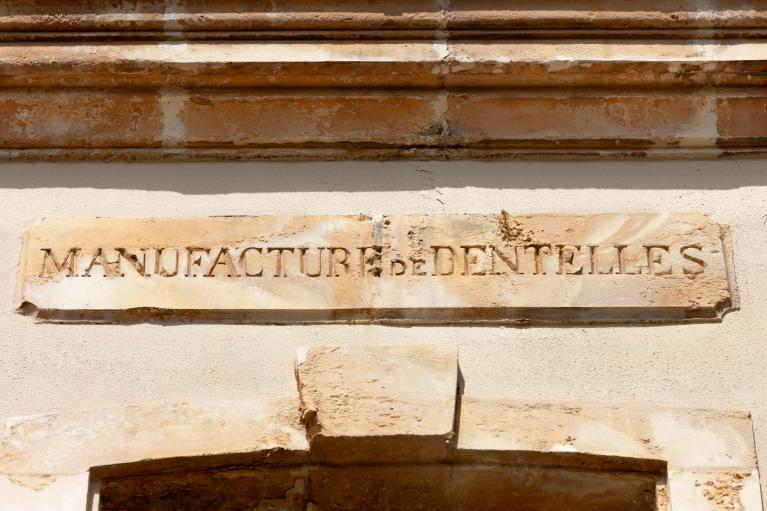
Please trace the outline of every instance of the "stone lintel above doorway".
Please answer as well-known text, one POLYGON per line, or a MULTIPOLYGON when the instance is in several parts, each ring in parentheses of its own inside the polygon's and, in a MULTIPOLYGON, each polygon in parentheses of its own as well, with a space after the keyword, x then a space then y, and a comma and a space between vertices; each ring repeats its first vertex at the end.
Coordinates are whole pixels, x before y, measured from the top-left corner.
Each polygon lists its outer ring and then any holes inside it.
POLYGON ((85 511, 88 498, 99 498, 104 510, 130 502, 138 508, 165 499, 245 498, 281 509, 349 509, 389 509, 409 503, 439 509, 495 508, 527 496, 550 509, 569 501, 572 509, 619 509, 689 511, 761 510, 752 423, 748 413, 583 404, 558 404, 464 395, 457 389, 455 349, 442 346, 411 345, 364 347, 317 347, 299 351, 297 362, 298 393, 273 401, 141 406, 16 418, 7 422, 0 452, 0 509, 31 510, 47 505, 63 511, 85 511), (317 438, 324 419, 325 433, 335 439, 329 452, 317 438), (400 440, 411 456, 387 456, 400 440), (358 441, 367 435, 370 442, 362 450, 358 441), (437 439, 446 446, 445 450, 432 448, 437 439), (304 425, 300 421, 299 401, 304 413, 304 425))

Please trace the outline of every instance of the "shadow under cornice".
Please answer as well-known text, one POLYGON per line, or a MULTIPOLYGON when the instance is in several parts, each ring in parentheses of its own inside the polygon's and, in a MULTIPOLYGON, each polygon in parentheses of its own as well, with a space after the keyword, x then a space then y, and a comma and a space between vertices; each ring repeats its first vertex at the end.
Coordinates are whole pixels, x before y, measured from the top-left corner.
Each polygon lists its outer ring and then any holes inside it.
POLYGON ((543 189, 698 190, 725 190, 756 186, 767 186, 767 160, 701 161, 607 161, 601 162, 547 161, 495 162, 461 161, 341 162, 153 163, 111 163, 89 162, 65 163, 13 163, 0 166, 0 188, 13 189, 77 188, 159 191, 174 192, 187 195, 209 195, 238 193, 411 191, 435 188, 543 189))

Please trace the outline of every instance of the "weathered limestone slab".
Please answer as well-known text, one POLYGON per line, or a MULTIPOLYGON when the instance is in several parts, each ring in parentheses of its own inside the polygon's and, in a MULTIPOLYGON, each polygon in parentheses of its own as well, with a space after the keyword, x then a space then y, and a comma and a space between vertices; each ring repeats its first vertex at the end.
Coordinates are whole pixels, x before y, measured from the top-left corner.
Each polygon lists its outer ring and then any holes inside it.
MULTIPOLYGON (((705 410, 665 409, 646 409, 641 407, 552 404, 480 399, 465 396, 462 400, 457 455, 461 459, 492 459, 495 454, 506 461, 525 452, 534 452, 564 455, 583 465, 579 454, 608 457, 615 456, 636 460, 635 470, 656 470, 659 466, 651 460, 662 461, 669 469, 691 471, 751 471, 757 466, 751 419, 748 414, 735 412, 730 413, 705 410)), ((585 468, 592 468, 590 462, 586 461, 585 468)))
POLYGON ((296 371, 303 420, 306 425, 313 458, 324 461, 343 462, 378 460, 432 461, 446 458, 450 451, 453 434, 458 377, 457 350, 451 346, 420 345, 416 346, 377 346, 315 348, 300 350, 297 356, 296 371))
MULTIPOLYGON (((498 475, 487 480, 492 481, 515 474, 503 465, 568 467, 590 471, 597 470, 594 481, 606 482, 605 491, 619 491, 627 483, 639 492, 648 481, 639 474, 655 474, 657 505, 651 509, 678 511, 723 511, 727 510, 758 511, 762 509, 759 480, 751 418, 745 413, 674 409, 531 403, 463 397, 455 459, 463 464, 479 463, 495 465, 498 475), (637 475, 616 477, 622 471, 637 475)), ((473 471, 459 470, 454 473, 455 488, 467 487, 485 498, 492 498, 491 485, 485 484, 486 491, 477 491, 477 484, 470 484, 478 475, 473 471)), ((566 472, 558 476, 564 482, 578 475, 566 472)), ((600 489, 599 484, 578 486, 587 491, 600 489)), ((535 481, 517 474, 517 479, 526 482, 535 481)), ((567 484, 553 485, 563 490, 567 484)), ((535 468, 523 472, 530 476, 535 468)))
POLYGON ((18 292, 20 309, 53 320, 220 320, 279 323, 350 321, 443 323, 456 322, 576 322, 717 320, 737 303, 726 228, 699 214, 512 215, 504 211, 497 214, 384 216, 228 217, 189 219, 46 219, 28 231, 25 238, 18 292))
POLYGON ((261 454, 269 452, 268 461, 300 461, 308 448, 303 428, 299 421, 297 401, 293 398, 276 403, 250 402, 222 402, 206 404, 192 404, 136 406, 80 412, 15 418, 7 421, 0 449, 0 475, 7 475, 19 484, 35 488, 46 486, 58 478, 80 474, 103 465, 112 465, 96 472, 100 474, 113 474, 122 470, 120 465, 139 464, 145 469, 160 470, 167 465, 193 467, 208 460, 219 463, 229 462, 263 461, 261 454), (185 457, 199 457, 187 463, 178 460, 185 457))

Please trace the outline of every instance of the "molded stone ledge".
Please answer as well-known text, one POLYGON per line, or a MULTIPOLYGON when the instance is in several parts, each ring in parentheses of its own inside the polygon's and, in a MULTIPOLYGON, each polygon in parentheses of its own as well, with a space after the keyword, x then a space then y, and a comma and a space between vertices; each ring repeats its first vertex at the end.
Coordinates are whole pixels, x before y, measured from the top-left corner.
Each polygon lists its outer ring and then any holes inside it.
POLYGON ((667 157, 692 151, 704 157, 739 151, 764 151, 767 146, 767 97, 757 90, 660 91, 652 93, 611 89, 457 92, 419 90, 281 91, 255 89, 238 91, 212 90, 90 90, 0 89, 0 119, 6 128, 0 134, 0 148, 4 159, 80 159, 87 158, 167 159, 217 158, 224 159, 352 159, 423 158, 524 157, 524 152, 565 155, 581 152, 592 157, 619 152, 637 158, 662 150, 667 157))
POLYGON ((653 0, 642 2, 640 6, 618 0, 548 0, 545 10, 534 0, 502 1, 472 0, 397 0, 381 3, 352 0, 340 2, 321 2, 314 0, 291 0, 278 2, 247 2, 240 0, 145 0, 107 3, 90 0, 59 1, 55 0, 30 0, 22 2, 6 2, 0 9, 0 29, 22 40, 31 31, 62 34, 71 37, 84 36, 93 31, 111 32, 113 37, 119 36, 119 32, 156 32, 167 37, 178 31, 197 33, 224 31, 379 30, 461 30, 472 29, 495 30, 578 29, 580 33, 597 29, 626 30, 661 29, 762 29, 767 15, 756 1, 707 0, 704 10, 696 0, 653 0))
POLYGON ((348 159, 677 158, 761 157, 767 150, 764 88, 767 83, 767 13, 757 1, 652 0, 639 6, 619 0, 552 0, 543 10, 536 1, 426 0, 384 2, 293 0, 275 3, 234 0, 143 0, 118 2, 35 0, 0 4, 0 77, 0 124, 0 160, 153 160, 348 159))

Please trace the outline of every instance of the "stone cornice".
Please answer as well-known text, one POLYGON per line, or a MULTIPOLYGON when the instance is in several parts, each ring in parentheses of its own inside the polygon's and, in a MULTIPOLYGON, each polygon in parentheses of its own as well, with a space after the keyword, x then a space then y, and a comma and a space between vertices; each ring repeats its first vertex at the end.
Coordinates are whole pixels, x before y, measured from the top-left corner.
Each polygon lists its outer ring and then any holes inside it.
POLYGON ((263 1, 221 0, 137 0, 107 3, 93 0, 28 0, 9 2, 0 7, 0 31, 5 39, 28 40, 38 38, 87 38, 98 32, 107 37, 134 37, 142 32, 165 38, 225 38, 236 34, 237 38, 260 37, 265 30, 271 36, 302 37, 306 31, 330 37, 349 37, 343 31, 376 31, 399 37, 398 31, 419 31, 423 37, 433 37, 428 31, 444 31, 458 35, 465 30, 497 35, 506 33, 541 32, 555 35, 557 31, 569 31, 572 35, 588 37, 591 31, 603 30, 628 36, 636 31, 660 31, 677 36, 701 37, 701 30, 724 37, 762 36, 767 29, 767 14, 763 0, 710 0, 704 3, 696 0, 647 0, 639 3, 622 0, 548 0, 544 7, 537 0, 392 0, 376 2, 349 0, 338 2, 323 2, 308 0, 263 1))
POLYGON ((296 0, 278 3, 204 0, 110 2, 10 2, 0 7, 0 138, 0 159, 112 159, 390 158, 647 157, 715 157, 761 155, 767 148, 767 1, 708 1, 704 11, 693 1, 654 0, 638 6, 617 0, 556 1, 541 9, 534 1, 490 2, 475 0, 383 2, 377 7, 362 1, 323 3, 296 0))

